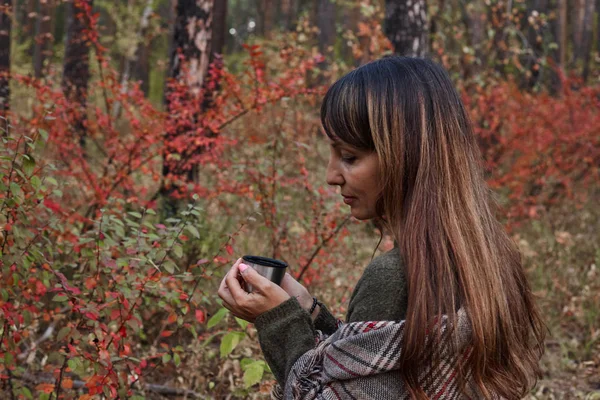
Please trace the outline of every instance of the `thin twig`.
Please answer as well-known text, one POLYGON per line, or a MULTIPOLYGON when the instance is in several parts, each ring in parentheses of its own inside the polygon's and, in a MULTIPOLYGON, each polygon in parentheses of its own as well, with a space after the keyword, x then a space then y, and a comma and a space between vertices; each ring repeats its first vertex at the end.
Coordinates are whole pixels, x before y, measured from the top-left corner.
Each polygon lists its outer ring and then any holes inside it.
POLYGON ((330 236, 323 240, 315 250, 296 278, 298 282, 311 264, 316 256, 319 252, 332 238, 336 236, 339 232, 346 224, 350 220, 351 216, 347 216, 342 222, 341 224, 337 226, 335 230, 330 234, 330 236))
POLYGON ((68 357, 66 354, 62 366, 60 370, 59 378, 60 379, 56 380, 55 384, 56 400, 60 399, 60 391, 64 374, 64 370, 66 369, 68 357))

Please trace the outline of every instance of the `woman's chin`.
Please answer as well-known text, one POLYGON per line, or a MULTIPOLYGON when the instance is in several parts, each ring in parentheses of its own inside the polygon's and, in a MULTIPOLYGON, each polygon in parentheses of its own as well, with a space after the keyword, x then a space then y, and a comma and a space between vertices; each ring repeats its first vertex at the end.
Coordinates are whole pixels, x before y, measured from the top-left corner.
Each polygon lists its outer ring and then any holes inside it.
POLYGON ((374 217, 369 213, 364 211, 357 208, 351 208, 351 214, 355 219, 363 221, 366 220, 372 219, 374 217))

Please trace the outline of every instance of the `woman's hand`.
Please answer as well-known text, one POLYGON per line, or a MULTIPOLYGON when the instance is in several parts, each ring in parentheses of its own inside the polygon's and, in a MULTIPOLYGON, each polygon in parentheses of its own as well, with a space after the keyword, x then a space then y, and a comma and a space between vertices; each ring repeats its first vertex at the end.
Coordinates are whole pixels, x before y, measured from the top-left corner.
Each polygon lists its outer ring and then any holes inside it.
POLYGON ((223 301, 223 305, 228 309, 236 316, 253 323, 259 315, 276 307, 290 298, 290 295, 282 288, 262 276, 252 268, 242 263, 241 257, 232 267, 221 283, 218 293, 223 301), (254 288, 251 294, 247 292, 241 287, 240 278, 254 288))
MULTIPOLYGON (((289 273, 286 273, 281 283, 281 288, 291 297, 296 297, 300 305, 308 312, 312 306, 313 302, 313 298, 306 288, 292 277, 289 273)), ((318 308, 317 306, 316 312, 317 313, 313 312, 315 318, 318 313, 318 308)))

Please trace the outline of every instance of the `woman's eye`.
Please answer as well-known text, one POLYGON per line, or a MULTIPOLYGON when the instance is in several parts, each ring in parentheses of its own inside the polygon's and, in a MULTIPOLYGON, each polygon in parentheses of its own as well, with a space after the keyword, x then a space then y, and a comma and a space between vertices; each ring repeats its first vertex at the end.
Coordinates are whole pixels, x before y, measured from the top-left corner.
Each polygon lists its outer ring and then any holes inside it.
POLYGON ((356 159, 356 157, 352 155, 342 155, 341 158, 342 161, 349 164, 353 163, 356 159))

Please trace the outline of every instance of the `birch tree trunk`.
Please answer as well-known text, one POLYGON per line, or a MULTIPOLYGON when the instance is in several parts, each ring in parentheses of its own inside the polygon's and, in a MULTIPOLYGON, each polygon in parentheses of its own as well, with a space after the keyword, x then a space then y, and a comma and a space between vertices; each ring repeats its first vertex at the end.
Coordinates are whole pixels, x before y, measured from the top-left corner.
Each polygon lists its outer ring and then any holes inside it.
POLYGON ((427 16, 426 0, 386 0, 384 31, 386 35, 393 45, 395 53, 407 56, 425 56, 428 51, 428 36, 429 32, 427 16))
POLYGON ((203 85, 207 73, 211 55, 213 13, 215 0, 177 0, 174 30, 173 50, 170 56, 170 66, 168 76, 172 78, 185 81, 194 95, 198 94, 203 85), (184 62, 188 70, 184 77, 182 70, 184 62))
MULTIPOLYGON (((198 96, 203 92, 202 107, 194 117, 197 121, 206 109, 212 106, 213 91, 218 90, 218 82, 208 82, 207 79, 210 63, 216 63, 219 69, 220 60, 216 54, 222 54, 225 37, 225 21, 227 10, 227 0, 178 0, 176 4, 172 46, 170 58, 169 78, 185 83, 188 88, 187 95, 191 98, 198 96)), ((170 147, 169 144, 176 142, 176 138, 187 132, 169 132, 165 138, 166 145, 163 157, 163 178, 172 175, 185 178, 189 181, 194 181, 197 173, 197 165, 190 170, 183 167, 190 156, 189 152, 199 152, 196 148, 179 149, 170 147), (173 154, 177 154, 179 161, 173 161, 173 154)), ((174 189, 173 184, 164 179, 160 192, 163 197, 169 198, 174 189)), ((167 200, 167 213, 174 212, 175 205, 173 201, 167 200)), ((167 110, 171 111, 168 89, 166 89, 165 101, 167 110)), ((206 136, 212 136, 213 132, 205 132, 206 136)))

